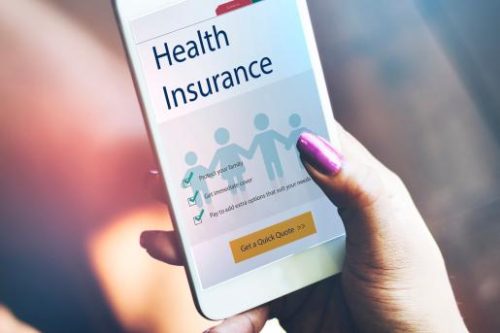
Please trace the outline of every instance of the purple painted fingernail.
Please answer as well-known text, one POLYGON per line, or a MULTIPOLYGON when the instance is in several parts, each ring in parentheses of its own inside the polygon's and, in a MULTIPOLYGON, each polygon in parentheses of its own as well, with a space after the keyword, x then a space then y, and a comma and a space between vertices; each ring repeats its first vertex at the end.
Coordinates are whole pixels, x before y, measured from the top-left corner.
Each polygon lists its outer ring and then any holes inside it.
POLYGON ((297 142, 297 147, 303 159, 312 165, 324 174, 331 175, 337 174, 341 170, 344 160, 343 155, 339 152, 329 143, 324 139, 311 133, 306 132, 301 134, 297 142))

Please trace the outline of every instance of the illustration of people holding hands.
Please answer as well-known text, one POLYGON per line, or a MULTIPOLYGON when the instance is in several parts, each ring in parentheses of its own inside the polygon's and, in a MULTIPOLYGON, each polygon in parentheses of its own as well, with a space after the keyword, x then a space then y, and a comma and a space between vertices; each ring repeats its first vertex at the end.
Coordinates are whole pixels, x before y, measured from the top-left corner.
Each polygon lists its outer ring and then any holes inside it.
MULTIPOLYGON (((186 163, 192 167, 186 173, 185 179, 193 175, 191 174, 200 175, 211 174, 215 172, 217 168, 224 169, 220 174, 221 178, 226 181, 232 194, 236 194, 239 188, 243 193, 246 189, 244 181, 244 176, 246 169, 243 163, 242 158, 250 160, 254 158, 258 150, 260 151, 266 172, 269 180, 273 181, 284 176, 283 168, 278 149, 278 144, 281 144, 284 149, 289 150, 293 147, 301 133, 309 130, 305 127, 301 126, 302 120, 298 114, 294 113, 289 117, 288 122, 292 129, 287 138, 275 130, 270 128, 270 121, 267 115, 260 113, 255 116, 254 121, 254 126, 259 132, 254 137, 248 150, 235 143, 230 143, 230 132, 225 128, 220 128, 215 131, 214 138, 219 147, 216 151, 208 168, 200 165, 195 166, 197 162, 197 155, 191 152, 186 155, 186 163), (230 167, 238 164, 238 167, 230 167)), ((196 177, 189 185, 193 191, 193 195, 196 196, 197 191, 203 193, 203 198, 209 192, 206 180, 201 177, 196 177)), ((195 202, 200 208, 202 204, 201 195, 195 202)), ((303 167, 300 161, 300 157, 297 151, 297 156, 299 160, 299 165, 303 167)), ((210 203, 211 199, 206 197, 205 202, 210 203)))
MULTIPOLYGON (((248 152, 240 146, 234 143, 228 144, 230 140, 230 132, 225 128, 219 128, 215 133, 214 137, 216 142, 221 146, 215 153, 209 168, 212 172, 218 167, 216 166, 225 167, 242 162, 241 156, 250 159, 248 152)), ((240 167, 229 169, 222 173, 221 172, 221 177, 229 183, 231 193, 236 194, 238 189, 239 188, 242 192, 246 190, 243 180, 243 175, 246 171, 244 164, 240 167), (243 184, 238 187, 236 184, 243 184)))
POLYGON ((263 114, 259 114, 255 117, 254 122, 255 128, 262 132, 255 136, 251 145, 248 151, 250 157, 252 159, 257 149, 260 149, 268 176, 271 181, 276 179, 276 176, 283 177, 283 170, 282 165, 276 145, 277 142, 281 143, 285 148, 288 144, 288 139, 276 131, 269 128, 269 119, 267 115, 263 114))
MULTIPOLYGON (((305 132, 310 132, 310 130, 309 129, 305 127, 301 127, 302 121, 301 117, 297 113, 293 114, 289 117, 289 124, 293 129, 290 134, 288 138, 288 141, 286 147, 287 150, 291 149, 294 146, 298 139, 301 134, 305 132)), ((300 154, 298 150, 296 150, 298 160, 300 168, 304 170, 304 167, 300 160, 300 154)))

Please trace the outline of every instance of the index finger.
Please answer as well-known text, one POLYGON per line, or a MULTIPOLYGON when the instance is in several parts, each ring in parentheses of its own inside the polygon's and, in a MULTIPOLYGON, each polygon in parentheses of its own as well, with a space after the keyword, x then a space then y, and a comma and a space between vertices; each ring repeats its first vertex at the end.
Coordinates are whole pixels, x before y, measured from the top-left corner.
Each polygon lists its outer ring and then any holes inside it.
POLYGON ((152 257, 171 265, 182 266, 186 263, 185 262, 179 239, 174 231, 144 231, 140 237, 140 244, 148 253, 152 257))

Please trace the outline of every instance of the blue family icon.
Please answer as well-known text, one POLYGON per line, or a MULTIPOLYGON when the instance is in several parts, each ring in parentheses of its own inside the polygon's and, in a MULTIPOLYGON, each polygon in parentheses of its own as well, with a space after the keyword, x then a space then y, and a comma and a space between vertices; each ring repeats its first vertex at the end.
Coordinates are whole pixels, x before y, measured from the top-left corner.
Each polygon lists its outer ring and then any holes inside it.
MULTIPOLYGON (((296 146, 297 141, 302 133, 306 132, 310 132, 310 130, 309 129, 305 127, 301 127, 302 121, 301 117, 297 113, 293 114, 289 117, 289 124, 293 129, 290 133, 289 135, 287 144, 286 149, 291 149, 295 144, 296 146)), ((300 168, 304 170, 304 167, 300 160, 300 154, 298 150, 296 150, 298 160, 300 168)))
POLYGON ((260 149, 269 180, 275 180, 276 176, 283 177, 283 169, 276 145, 278 141, 286 147, 288 144, 288 139, 273 129, 268 129, 270 124, 268 116, 261 113, 256 116, 254 120, 255 128, 261 132, 255 136, 249 150, 248 151, 250 158, 253 158, 257 149, 260 149))
MULTIPOLYGON (((214 137, 216 142, 220 147, 215 153, 209 168, 212 172, 220 165, 221 168, 240 163, 242 163, 242 156, 248 159, 250 158, 248 152, 240 146, 230 142, 230 132, 225 128, 220 128, 215 132, 214 137)), ((243 176, 246 171, 244 164, 240 167, 228 169, 220 175, 227 182, 230 189, 231 193, 235 194, 239 188, 242 192, 246 190, 246 186, 243 184, 244 178, 243 176), (242 184, 244 185, 237 186, 237 184, 242 184)))
POLYGON ((183 179, 183 188, 191 187, 193 193, 191 198, 188 198, 188 200, 193 200, 199 208, 203 206, 203 197, 207 204, 211 204, 211 197, 206 198, 205 195, 209 193, 209 189, 205 178, 200 179, 199 175, 204 175, 210 173, 210 170, 205 167, 201 165, 196 165, 198 161, 197 155, 193 152, 188 152, 185 157, 186 164, 190 166, 185 175, 183 179))
MULTIPOLYGON (((219 147, 216 151, 208 168, 200 165, 196 165, 198 160, 197 155, 193 152, 189 152, 185 158, 186 163, 191 167, 186 173, 183 181, 184 185, 189 185, 193 191, 193 197, 188 199, 196 200, 196 204, 201 208, 202 202, 201 196, 197 197, 197 193, 203 193, 203 199, 209 192, 205 177, 193 177, 193 175, 199 175, 212 174, 219 168, 223 170, 220 174, 221 178, 227 182, 230 191, 233 195, 237 193, 238 189, 242 192, 246 191, 246 187, 244 183, 244 175, 246 170, 241 157, 250 160, 254 158, 257 150, 260 150, 262 158, 269 180, 274 181, 277 177, 282 178, 284 174, 283 168, 278 149, 278 142, 282 145, 284 149, 289 150, 295 145, 300 135, 310 129, 302 126, 302 120, 299 114, 295 113, 290 116, 288 120, 292 130, 287 138, 275 130, 270 128, 270 121, 267 115, 260 113, 255 116, 254 121, 254 127, 260 132, 255 135, 249 149, 246 150, 239 145, 231 142, 231 138, 229 130, 223 127, 216 130, 214 134, 214 138, 219 147), (241 166, 230 168, 229 166, 239 165, 241 166)), ((298 151, 296 151, 300 167, 303 168, 298 151)), ((211 204, 211 198, 206 198, 205 202, 211 204)))

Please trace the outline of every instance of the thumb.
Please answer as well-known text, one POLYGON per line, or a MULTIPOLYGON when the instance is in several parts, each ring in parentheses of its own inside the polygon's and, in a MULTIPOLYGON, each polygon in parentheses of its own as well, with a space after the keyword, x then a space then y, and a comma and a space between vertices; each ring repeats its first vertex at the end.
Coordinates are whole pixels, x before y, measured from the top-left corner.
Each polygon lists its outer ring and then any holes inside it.
POLYGON ((343 273, 343 284, 347 301, 354 316, 361 323, 370 323, 371 330, 380 331, 390 331, 389 327, 410 327, 418 322, 437 331, 467 332, 459 312, 447 274, 442 254, 414 203, 410 195, 400 178, 384 166, 355 139, 339 127, 339 136, 344 154, 324 139, 311 133, 305 133, 300 136, 297 145, 302 160, 311 176, 338 208, 346 230, 346 258, 343 273), (401 314, 396 321, 390 314, 401 314))
MULTIPOLYGON (((304 164, 309 173, 314 180, 337 207, 344 223, 348 237, 360 243, 371 240, 378 235, 384 238, 390 237, 397 230, 388 226, 394 220, 385 216, 389 212, 399 211, 402 206, 412 202, 401 180, 374 157, 353 137, 339 126, 339 138, 343 149, 343 153, 324 139, 311 133, 304 133, 298 138, 297 146, 304 164)), ((411 211, 415 211, 414 207, 408 207, 411 211)), ((405 207, 405 212, 410 211, 405 207)))
POLYGON ((340 127, 340 140, 345 153, 341 153, 339 148, 335 147, 325 139, 312 133, 302 133, 298 140, 297 145, 302 160, 310 175, 335 205, 341 210, 352 209, 361 210, 368 209, 377 199, 378 195, 384 188, 383 173, 388 172, 359 142, 342 129, 340 127))

